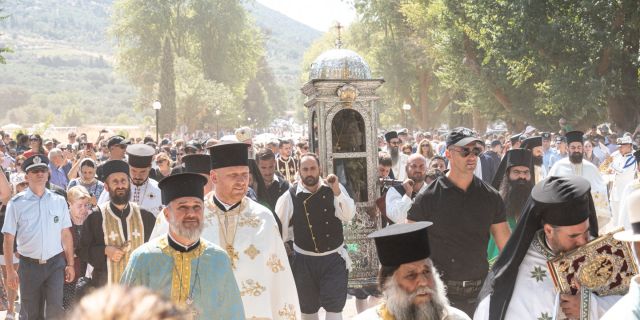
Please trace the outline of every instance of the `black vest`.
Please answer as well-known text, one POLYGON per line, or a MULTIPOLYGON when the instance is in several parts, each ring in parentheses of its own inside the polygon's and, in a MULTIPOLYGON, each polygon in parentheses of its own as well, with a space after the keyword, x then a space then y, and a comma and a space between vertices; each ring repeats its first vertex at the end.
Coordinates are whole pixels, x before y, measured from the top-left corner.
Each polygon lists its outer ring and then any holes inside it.
POLYGON ((326 186, 321 186, 319 190, 311 197, 311 193, 301 192, 296 195, 297 184, 294 184, 289 190, 293 204, 293 215, 291 221, 294 233, 294 243, 300 248, 306 251, 320 253, 330 251, 336 249, 344 242, 342 221, 335 216, 334 197, 332 189, 326 186), (305 212, 304 201, 310 198, 306 203, 307 212, 305 212))

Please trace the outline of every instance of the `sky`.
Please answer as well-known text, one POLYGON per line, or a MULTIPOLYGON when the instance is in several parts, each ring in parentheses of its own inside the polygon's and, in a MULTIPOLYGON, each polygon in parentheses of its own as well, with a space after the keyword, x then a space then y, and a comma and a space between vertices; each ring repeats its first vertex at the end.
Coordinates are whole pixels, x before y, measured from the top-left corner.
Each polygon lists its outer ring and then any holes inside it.
POLYGON ((335 25, 336 21, 343 25, 348 26, 355 18, 355 10, 344 0, 255 0, 258 2, 270 8, 286 15, 293 19, 310 26, 320 31, 326 32, 335 25))

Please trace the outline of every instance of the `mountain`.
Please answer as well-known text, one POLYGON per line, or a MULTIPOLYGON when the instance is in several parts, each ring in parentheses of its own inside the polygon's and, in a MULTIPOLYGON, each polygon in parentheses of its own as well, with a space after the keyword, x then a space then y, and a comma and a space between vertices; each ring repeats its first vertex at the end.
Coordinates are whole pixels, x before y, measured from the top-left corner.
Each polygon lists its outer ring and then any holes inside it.
MULTIPOLYGON (((49 121, 59 125, 78 125, 84 123, 99 123, 137 124, 154 121, 152 110, 133 112, 132 107, 136 89, 115 71, 113 62, 114 44, 107 33, 113 0, 20 0, 0 1, 0 6, 9 17, 0 22, 0 46, 8 46, 14 53, 5 54, 7 65, 0 65, 0 111, 4 116, 3 122, 31 123, 41 121, 49 121)), ((253 1, 244 4, 265 36, 267 61, 279 85, 285 89, 288 101, 299 95, 299 79, 303 54, 313 41, 321 36, 320 32, 253 1)))

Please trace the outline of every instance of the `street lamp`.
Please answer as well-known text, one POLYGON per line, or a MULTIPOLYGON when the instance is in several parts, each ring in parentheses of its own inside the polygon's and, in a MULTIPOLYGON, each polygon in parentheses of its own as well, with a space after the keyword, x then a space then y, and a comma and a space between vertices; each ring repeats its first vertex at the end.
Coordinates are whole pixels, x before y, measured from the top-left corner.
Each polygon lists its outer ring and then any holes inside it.
POLYGON ((249 117, 247 118, 249 126, 251 126, 251 119, 252 121, 251 117, 249 117))
POLYGON ((411 109, 411 105, 405 102, 402 106, 403 111, 404 109, 405 121, 405 128, 409 127, 408 126, 408 114, 411 109))
POLYGON ((218 109, 217 108, 215 112, 216 116, 216 138, 220 139, 218 138, 222 135, 220 135, 219 126, 219 120, 221 113, 222 112, 218 109))
POLYGON ((152 107, 155 111, 156 117, 156 142, 158 145, 160 144, 159 139, 159 112, 161 108, 161 103, 157 100, 156 100, 152 103, 152 107))

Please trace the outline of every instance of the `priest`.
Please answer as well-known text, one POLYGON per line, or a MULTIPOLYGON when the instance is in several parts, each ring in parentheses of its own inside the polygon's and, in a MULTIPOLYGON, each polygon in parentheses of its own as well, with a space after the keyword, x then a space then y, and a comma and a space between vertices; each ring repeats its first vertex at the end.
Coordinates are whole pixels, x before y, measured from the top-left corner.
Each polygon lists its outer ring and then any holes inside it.
POLYGON ((371 308, 357 316, 355 320, 393 319, 420 320, 442 319, 453 320, 462 320, 470 318, 463 312, 450 306, 446 294, 442 280, 429 257, 430 253, 427 231, 427 227, 433 223, 430 222, 418 222, 410 224, 396 224, 377 231, 367 236, 374 239, 381 267, 378 278, 379 285, 385 300, 379 305, 371 308))
POLYGON ((532 152, 532 160, 534 169, 532 173, 534 184, 539 182, 546 177, 547 174, 545 166, 543 165, 543 161, 544 153, 542 143, 542 136, 535 136, 526 139, 522 142, 521 147, 528 150, 532 152))
MULTIPOLYGON (((532 153, 526 149, 512 149, 507 151, 500 164, 492 185, 499 193, 505 204, 507 220, 509 227, 512 231, 515 229, 517 222, 529 196, 534 184, 533 179, 534 166, 532 160, 532 153)), ((492 236, 489 242, 487 256, 490 263, 493 263, 500 252, 492 236)))
POLYGON ((182 173, 164 178, 159 184, 162 202, 165 206, 162 213, 170 223, 169 232, 154 239, 135 250, 132 254, 121 280, 121 284, 133 286, 143 285, 164 295, 177 305, 188 310, 195 319, 246 319, 239 290, 232 271, 230 261, 224 250, 200 237, 204 227, 204 213, 203 189, 208 180, 197 173, 182 173))
POLYGON ((474 315, 474 319, 517 319, 578 319, 581 315, 581 308, 589 313, 590 319, 598 319, 612 305, 618 300, 619 296, 598 297, 584 288, 580 289, 577 295, 557 294, 547 266, 547 261, 559 255, 584 245, 591 239, 597 236, 598 224, 588 181, 578 176, 564 177, 551 176, 534 186, 531 196, 516 228, 488 275, 480 295, 481 302, 474 315))
POLYGON ((121 160, 110 160, 103 164, 103 174, 105 178, 105 191, 110 194, 109 200, 90 213, 84 223, 79 244, 79 255, 82 262, 86 262, 93 266, 92 281, 92 286, 101 286, 107 284, 119 283, 122 274, 132 251, 149 240, 156 219, 153 214, 141 208, 135 203, 129 201, 131 191, 130 187, 129 168, 128 164, 121 160))
POLYGON ((392 161, 392 166, 391 171, 389 175, 390 178, 398 180, 403 181, 407 178, 405 168, 407 164, 408 160, 408 156, 402 152, 400 152, 401 140, 400 140, 396 131, 390 131, 385 134, 385 139, 387 143, 387 150, 391 157, 392 161))
POLYGON ((597 216, 601 234, 610 230, 609 223, 611 219, 611 212, 609 207, 607 187, 597 167, 590 162, 583 159, 583 132, 579 131, 566 132, 567 145, 568 144, 569 157, 558 160, 552 167, 549 172, 549 176, 560 176, 564 177, 573 176, 579 176, 585 178, 590 184, 591 192, 597 216))
MULTIPOLYGON (((223 248, 229 256, 236 281, 240 291, 245 312, 247 318, 294 319, 300 318, 300 312, 297 291, 282 239, 279 233, 275 219, 269 209, 253 201, 245 196, 248 188, 249 178, 248 156, 246 144, 231 142, 214 145, 209 149, 211 157, 211 171, 210 175, 215 190, 206 195, 204 201, 204 229, 201 237, 223 248)), ((154 234, 164 234, 169 228, 166 218, 155 225, 154 234)))
MULTIPOLYGON (((131 196, 130 201, 135 203, 140 207, 150 212, 156 217, 162 208, 160 196, 160 190, 157 182, 149 177, 153 158, 155 151, 151 146, 144 144, 135 144, 127 146, 126 151, 128 158, 129 170, 131 182, 131 196)), ((101 205, 109 201, 109 194, 103 192, 98 200, 98 205, 101 205)))

